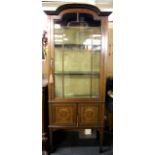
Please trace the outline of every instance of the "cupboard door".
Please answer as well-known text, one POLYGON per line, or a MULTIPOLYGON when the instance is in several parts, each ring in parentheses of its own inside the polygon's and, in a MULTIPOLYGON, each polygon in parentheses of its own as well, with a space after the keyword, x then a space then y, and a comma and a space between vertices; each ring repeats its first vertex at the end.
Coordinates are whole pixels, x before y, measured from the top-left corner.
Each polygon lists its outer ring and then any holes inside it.
POLYGON ((76 105, 74 104, 63 104, 57 103, 59 104, 52 104, 51 114, 52 118, 52 125, 61 125, 59 126, 63 125, 70 126, 76 125, 77 120, 76 119, 76 105))
POLYGON ((78 122, 79 120, 79 125, 81 126, 94 125, 98 125, 99 123, 99 107, 98 105, 86 104, 79 104, 78 111, 79 118, 78 122))

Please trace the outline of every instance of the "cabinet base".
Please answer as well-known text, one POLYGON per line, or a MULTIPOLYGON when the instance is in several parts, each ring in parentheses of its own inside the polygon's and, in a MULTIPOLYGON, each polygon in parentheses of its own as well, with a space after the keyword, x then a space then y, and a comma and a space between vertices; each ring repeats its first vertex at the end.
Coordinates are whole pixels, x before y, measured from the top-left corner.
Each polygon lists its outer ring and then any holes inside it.
MULTIPOLYGON (((64 137, 60 135, 60 137, 57 138, 57 139, 54 138, 55 137, 55 135, 53 135, 54 132, 59 131, 55 129, 53 129, 49 132, 49 145, 48 146, 50 146, 48 147, 48 152, 49 154, 55 152, 56 149, 55 146, 58 146, 58 144, 55 143, 59 141, 60 143, 61 139, 63 139, 64 137), (55 141, 53 145, 53 141, 55 141), (53 137, 54 136, 54 137, 53 137), (54 139, 53 138, 54 138, 54 139), (56 141, 55 140, 56 140, 56 141)), ((96 146, 98 145, 99 148, 99 153, 102 153, 104 151, 102 150, 102 146, 103 146, 103 128, 102 129, 100 128, 100 129, 95 129, 92 131, 96 133, 97 131, 100 131, 98 132, 99 133, 99 137, 97 136, 97 134, 96 134, 96 140, 99 141, 96 143, 97 145, 95 145, 96 146), (98 137, 98 138, 97 138, 98 137), (98 138, 99 138, 99 139, 98 138)), ((93 140, 93 144, 90 144, 94 146, 94 140, 93 139, 95 139, 95 138, 91 138, 91 139, 90 138, 82 138, 82 139, 86 139, 84 141, 86 140, 87 142, 89 143, 89 142, 92 142, 92 140, 93 140), (90 140, 87 139, 90 139, 90 140), (89 141, 89 142, 88 142, 89 141)), ((75 142, 76 140, 74 136, 73 138, 72 137, 68 139, 73 140, 73 142, 71 146, 75 146, 76 144, 75 142)), ((79 133, 79 131, 83 131, 81 129, 77 129, 75 130, 75 129, 72 130, 75 132, 75 131, 79 133)), ((64 129, 61 129, 61 130, 64 130, 64 129)), ((79 136, 77 136, 78 138, 79 136)), ((84 145, 85 147, 86 145, 84 145)), ((71 130, 68 130, 71 131, 71 130)), ((88 145, 90 145, 88 144, 88 145)), ((60 129, 59 130, 60 130, 60 129)), ((65 130, 66 131, 66 130, 65 130)), ((82 140, 83 141, 83 140, 82 140)), ((77 143, 78 144, 78 143, 77 143)), ((68 146, 68 145, 67 145, 68 146)), ((83 146, 83 145, 82 146, 83 146)))

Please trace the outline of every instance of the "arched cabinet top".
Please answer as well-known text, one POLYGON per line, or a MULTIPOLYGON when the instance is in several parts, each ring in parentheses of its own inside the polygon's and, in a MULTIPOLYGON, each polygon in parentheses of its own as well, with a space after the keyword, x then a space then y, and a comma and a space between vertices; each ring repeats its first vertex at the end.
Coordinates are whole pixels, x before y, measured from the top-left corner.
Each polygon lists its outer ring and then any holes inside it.
POLYGON ((82 11, 93 14, 99 16, 108 16, 112 13, 110 12, 104 11, 100 11, 99 8, 98 8, 95 6, 87 4, 66 4, 64 5, 63 5, 59 7, 54 11, 49 11, 51 10, 45 11, 44 12, 48 15, 59 15, 61 16, 65 14, 65 13, 72 12, 82 12, 82 11))

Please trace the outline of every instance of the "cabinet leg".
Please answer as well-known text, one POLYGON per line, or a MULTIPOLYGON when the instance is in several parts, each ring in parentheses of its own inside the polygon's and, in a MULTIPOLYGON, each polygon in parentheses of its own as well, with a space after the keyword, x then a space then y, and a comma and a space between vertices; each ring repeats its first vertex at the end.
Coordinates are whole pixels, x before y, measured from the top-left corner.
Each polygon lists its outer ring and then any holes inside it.
POLYGON ((53 139, 53 131, 51 130, 49 130, 49 134, 48 132, 49 136, 48 140, 49 138, 48 146, 48 154, 51 155, 49 154, 54 152, 53 139))
POLYGON ((99 145, 100 143, 99 149, 99 153, 103 153, 103 148, 102 150, 103 142, 103 128, 101 129, 99 129, 99 145))

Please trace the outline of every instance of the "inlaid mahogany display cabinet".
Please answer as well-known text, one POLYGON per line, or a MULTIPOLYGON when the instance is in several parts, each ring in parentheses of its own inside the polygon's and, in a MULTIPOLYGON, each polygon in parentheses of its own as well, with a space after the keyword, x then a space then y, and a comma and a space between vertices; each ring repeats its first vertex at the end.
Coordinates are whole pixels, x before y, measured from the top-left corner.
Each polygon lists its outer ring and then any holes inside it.
POLYGON ((48 98, 49 124, 48 123, 49 133, 49 141, 50 143, 49 152, 53 151, 53 132, 59 129, 74 130, 87 129, 91 129, 95 130, 99 132, 99 137, 100 145, 99 150, 102 151, 104 123, 105 93, 106 87, 106 58, 107 50, 108 30, 107 26, 108 22, 108 15, 112 12, 102 12, 96 7, 91 5, 85 4, 66 4, 57 8, 56 11, 44 11, 48 16, 49 23, 48 42, 49 47, 48 52, 49 71, 48 98))

